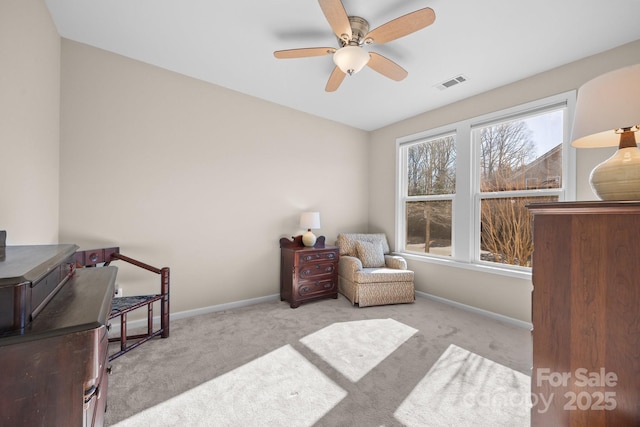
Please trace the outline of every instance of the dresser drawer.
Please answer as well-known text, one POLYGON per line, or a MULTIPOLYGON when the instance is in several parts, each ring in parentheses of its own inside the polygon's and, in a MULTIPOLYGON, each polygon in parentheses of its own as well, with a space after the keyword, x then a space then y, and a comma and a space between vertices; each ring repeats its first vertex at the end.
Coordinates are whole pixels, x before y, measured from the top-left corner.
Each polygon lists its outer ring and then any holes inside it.
POLYGON ((298 254, 298 264, 301 265, 326 261, 334 261, 338 259, 337 252, 335 251, 313 251, 315 252, 301 253, 298 254))
POLYGON ((297 293, 299 297, 310 297, 316 295, 322 295, 337 289, 336 282, 334 278, 329 278, 327 279, 319 280, 315 280, 301 281, 298 288, 297 293))
POLYGON ((304 280, 318 278, 325 275, 332 275, 337 269, 337 263, 333 262, 326 262, 322 263, 318 263, 310 265, 304 265, 300 267, 299 272, 299 280, 304 280))
POLYGON ((97 377, 85 383, 84 398, 84 426, 102 426, 104 423, 104 416, 106 409, 106 405, 108 385, 108 332, 106 327, 102 326, 98 330, 95 336, 96 340, 94 354, 95 358, 93 362, 95 365, 97 377))

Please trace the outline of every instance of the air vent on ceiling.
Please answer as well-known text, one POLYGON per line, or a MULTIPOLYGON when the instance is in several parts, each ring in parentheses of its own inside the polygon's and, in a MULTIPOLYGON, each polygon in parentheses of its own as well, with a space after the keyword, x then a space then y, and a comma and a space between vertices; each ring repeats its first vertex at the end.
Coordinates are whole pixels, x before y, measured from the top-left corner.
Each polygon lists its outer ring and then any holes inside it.
POLYGON ((465 76, 461 75, 457 75, 459 76, 454 77, 436 85, 437 89, 444 90, 456 85, 464 82, 467 80, 465 76))

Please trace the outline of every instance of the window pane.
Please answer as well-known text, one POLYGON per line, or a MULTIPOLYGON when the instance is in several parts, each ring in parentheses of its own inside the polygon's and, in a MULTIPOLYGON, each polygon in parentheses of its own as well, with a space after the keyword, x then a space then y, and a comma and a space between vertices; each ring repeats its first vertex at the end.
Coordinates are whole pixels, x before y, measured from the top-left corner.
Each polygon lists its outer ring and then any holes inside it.
POLYGON ((452 204, 451 200, 444 200, 442 201, 431 201, 407 202, 406 206, 407 218, 407 227, 406 246, 405 250, 415 252, 428 253, 436 255, 451 256, 452 252, 451 234, 452 228, 452 204))
POLYGON ((451 194, 455 193, 455 137, 451 135, 431 140, 410 146, 407 150, 408 196, 434 195, 451 194))
POLYGON ((474 131, 474 138, 480 138, 480 189, 484 192, 519 190, 546 188, 560 188, 562 172, 563 111, 559 109, 554 111, 480 128, 474 131))
POLYGON ((498 263, 530 267, 533 250, 532 227, 532 216, 526 206, 531 203, 553 202, 558 201, 558 197, 554 196, 546 197, 528 197, 487 199, 481 200, 481 233, 480 260, 498 263))

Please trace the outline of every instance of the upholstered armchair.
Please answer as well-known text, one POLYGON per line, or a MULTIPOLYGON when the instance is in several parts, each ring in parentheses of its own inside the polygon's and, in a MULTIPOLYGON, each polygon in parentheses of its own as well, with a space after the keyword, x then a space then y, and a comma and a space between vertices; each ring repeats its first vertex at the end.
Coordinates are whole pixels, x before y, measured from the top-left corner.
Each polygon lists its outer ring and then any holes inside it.
POLYGON ((391 255, 386 235, 382 233, 368 234, 343 233, 338 235, 336 244, 339 248, 340 253, 338 275, 338 291, 355 305, 357 303, 361 307, 379 305, 414 302, 415 298, 414 283, 413 284, 414 272, 407 269, 406 260, 400 256, 391 255))

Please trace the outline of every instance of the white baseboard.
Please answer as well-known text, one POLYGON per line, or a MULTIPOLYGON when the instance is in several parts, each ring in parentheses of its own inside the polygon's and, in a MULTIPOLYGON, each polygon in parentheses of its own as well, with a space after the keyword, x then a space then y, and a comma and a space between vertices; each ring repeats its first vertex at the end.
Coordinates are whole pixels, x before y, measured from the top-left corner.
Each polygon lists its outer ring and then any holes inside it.
MULTIPOLYGON (((243 300, 195 309, 172 313, 170 315, 170 319, 175 320, 222 311, 248 306, 268 301, 279 300, 280 296, 279 294, 275 294, 267 296, 243 300)), ((138 320, 127 321, 127 329, 143 328, 147 327, 147 318, 137 319, 138 320)), ((112 322, 111 327, 112 334, 119 335, 120 327, 120 322, 112 322)), ((153 318, 154 324, 160 324, 160 315, 158 315, 153 318)))
POLYGON ((531 330, 533 326, 532 323, 527 322, 517 319, 468 305, 455 301, 440 297, 420 291, 416 291, 416 296, 422 297, 446 304, 454 306, 458 308, 479 314, 488 317, 511 324, 513 325, 531 330))
MULTIPOLYGON (((200 308, 173 313, 171 313, 171 319, 175 320, 222 311, 248 306, 264 302, 278 300, 280 297, 279 293, 266 296, 200 308)), ((517 326, 528 329, 532 329, 532 324, 524 321, 468 305, 419 291, 416 291, 416 296, 432 300, 450 305, 485 316, 517 326)), ((146 328, 148 319, 144 318, 126 322, 129 329, 141 328, 146 328)), ((112 334, 119 334, 120 326, 120 322, 113 322, 111 328, 112 334)), ((154 324, 160 323, 160 316, 154 316, 154 324)))

